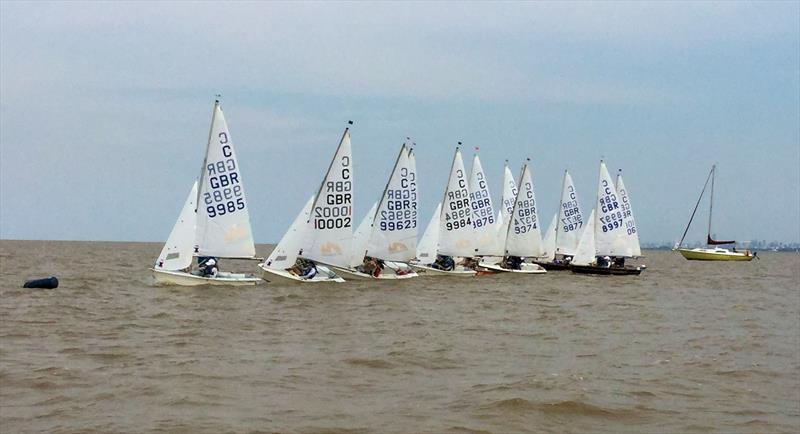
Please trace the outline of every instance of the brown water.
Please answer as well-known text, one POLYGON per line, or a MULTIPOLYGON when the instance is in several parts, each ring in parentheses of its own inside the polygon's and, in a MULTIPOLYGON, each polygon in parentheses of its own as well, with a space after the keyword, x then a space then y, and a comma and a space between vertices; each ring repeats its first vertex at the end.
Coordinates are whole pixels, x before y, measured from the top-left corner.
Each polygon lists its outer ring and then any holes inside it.
MULTIPOLYGON (((800 432, 800 256, 793 253, 762 253, 762 260, 749 263, 692 263, 671 252, 647 252, 649 269, 639 277, 595 277, 554 271, 543 276, 498 275, 464 279, 422 278, 399 282, 372 282, 310 287, 266 285, 246 289, 153 287, 147 269, 161 248, 160 244, 2 241, 0 245, 0 431, 5 432, 360 432, 555 432, 800 432), (62 285, 56 290, 21 289, 24 279, 57 275, 62 285)), ((238 267, 252 271, 256 264, 239 262, 238 267)), ((270 246, 259 246, 259 253, 267 254, 270 246)))

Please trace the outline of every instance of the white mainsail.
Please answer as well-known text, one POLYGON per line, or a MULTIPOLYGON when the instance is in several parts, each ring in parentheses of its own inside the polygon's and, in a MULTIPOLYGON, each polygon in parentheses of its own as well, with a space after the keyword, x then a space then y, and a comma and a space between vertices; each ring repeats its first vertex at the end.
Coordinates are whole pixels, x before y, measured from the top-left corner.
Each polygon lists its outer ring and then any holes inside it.
POLYGON ((475 154, 472 167, 471 175, 469 181, 470 202, 472 209, 472 219, 474 234, 474 254, 479 256, 496 254, 497 222, 485 174, 480 161, 479 156, 475 154))
POLYGON ((603 161, 601 161, 596 208, 595 237, 597 256, 623 256, 626 243, 623 237, 627 236, 625 232, 621 203, 612 179, 603 161))
POLYGON ((349 128, 346 128, 313 203, 307 224, 310 238, 307 249, 302 256, 322 263, 344 267, 349 267, 352 253, 351 245, 353 236, 353 180, 351 143, 349 128))
POLYGON ((246 198, 240 169, 228 127, 218 101, 215 101, 207 149, 199 181, 196 244, 198 255, 234 258, 252 258, 255 254, 255 250, 246 198))
POLYGON ((296 260, 304 246, 307 236, 307 223, 312 205, 315 197, 311 196, 299 213, 287 231, 264 263, 269 268, 277 270, 284 270, 294 265, 296 260))
POLYGON ((460 150, 457 146, 452 165, 448 182, 443 199, 440 216, 438 253, 443 255, 471 257, 474 253, 472 239, 474 235, 472 224, 472 213, 469 196, 468 182, 460 150))
POLYGON ((417 246, 416 257, 420 263, 429 264, 435 261, 437 255, 437 251, 439 234, 439 222, 441 210, 441 203, 439 203, 436 208, 417 246))
POLYGON ((198 185, 197 181, 195 181, 183 206, 176 222, 158 258, 157 258, 155 267, 173 271, 181 270, 190 266, 193 260, 193 251, 195 242, 196 212, 196 204, 198 185))
POLYGON ((623 181, 622 172, 623 171, 619 170, 616 182, 616 187, 621 203, 623 215, 624 229, 625 233, 622 239, 626 242, 622 250, 621 256, 634 257, 641 256, 641 249, 636 224, 632 211, 632 207, 628 193, 623 181))
POLYGON ((410 152, 404 144, 401 148, 379 205, 373 212, 375 213, 371 226, 371 230, 366 248, 367 255, 385 260, 406 262, 414 258, 416 253, 416 246, 418 218, 417 214, 418 202, 415 161, 409 154, 410 152))
POLYGON ((559 218, 556 235, 555 253, 563 255, 574 255, 581 235, 584 224, 583 216, 581 212, 577 195, 573 181, 568 171, 565 170, 559 212, 559 218))
POLYGON ((378 205, 377 201, 372 206, 360 223, 353 235, 352 244, 352 252, 350 257, 349 264, 352 268, 362 264, 366 253, 375 216, 378 205))
POLYGON ((596 259, 595 232, 595 211, 592 210, 583 231, 577 247, 571 264, 580 265, 590 265, 594 263, 596 259))
POLYGON ((534 191, 532 177, 527 162, 523 167, 520 179, 518 192, 513 210, 506 240, 506 255, 528 257, 542 257, 542 243, 536 207, 537 206, 534 191))
POLYGON ((553 261, 555 259, 556 233, 556 227, 558 219, 558 214, 554 214, 544 236, 542 245, 543 255, 542 257, 549 261, 553 261))

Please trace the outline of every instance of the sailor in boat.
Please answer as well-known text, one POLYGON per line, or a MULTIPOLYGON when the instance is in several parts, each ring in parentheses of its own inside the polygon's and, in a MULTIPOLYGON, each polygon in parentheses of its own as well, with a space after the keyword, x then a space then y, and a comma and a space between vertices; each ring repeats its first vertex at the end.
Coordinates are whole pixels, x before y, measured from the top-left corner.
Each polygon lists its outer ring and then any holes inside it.
POLYGON ((303 258, 298 257, 295 263, 292 267, 288 269, 289 272, 303 279, 308 280, 313 279, 317 273, 317 269, 313 262, 303 258))
POLYGON ((205 261, 203 265, 200 270, 202 277, 208 277, 212 278, 216 277, 219 271, 216 260, 212 257, 205 261))
POLYGON ((615 267, 620 268, 624 268, 625 261, 625 257, 619 256, 621 257, 614 257, 612 261, 612 266, 615 267))
POLYGON ((385 263, 380 260, 370 256, 365 256, 361 265, 357 266, 356 270, 362 273, 370 275, 374 277, 378 277, 381 273, 385 263))
POLYGON ((454 270, 455 266, 455 262, 451 256, 441 255, 437 254, 437 258, 431 265, 431 267, 437 269, 445 271, 450 271, 454 270))
POLYGON ((512 270, 521 270, 521 265, 524 261, 523 257, 509 255, 509 256, 504 257, 501 266, 504 268, 512 270))
POLYGON ((466 269, 474 270, 477 266, 479 262, 478 260, 473 257, 465 257, 461 263, 462 266, 466 269))

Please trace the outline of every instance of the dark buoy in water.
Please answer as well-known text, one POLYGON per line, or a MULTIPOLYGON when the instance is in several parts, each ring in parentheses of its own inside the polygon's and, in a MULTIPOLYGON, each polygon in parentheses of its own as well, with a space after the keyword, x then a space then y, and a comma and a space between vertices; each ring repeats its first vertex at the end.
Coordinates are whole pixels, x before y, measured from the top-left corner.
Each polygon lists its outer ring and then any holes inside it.
POLYGON ((34 279, 26 281, 22 288, 34 288, 49 289, 53 289, 57 288, 59 283, 57 278, 54 276, 50 276, 52 277, 39 279, 34 279))

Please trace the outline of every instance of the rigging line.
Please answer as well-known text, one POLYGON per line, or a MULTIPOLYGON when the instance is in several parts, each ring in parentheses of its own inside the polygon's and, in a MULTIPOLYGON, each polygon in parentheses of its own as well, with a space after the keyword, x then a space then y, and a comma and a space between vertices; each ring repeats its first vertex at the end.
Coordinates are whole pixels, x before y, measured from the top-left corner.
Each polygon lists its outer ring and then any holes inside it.
POLYGON ((692 214, 685 230, 679 242, 678 247, 680 247, 683 242, 695 215, 698 208, 699 204, 708 185, 709 180, 710 180, 714 170, 712 165, 712 169, 709 174, 699 197, 693 210, 692 214))

